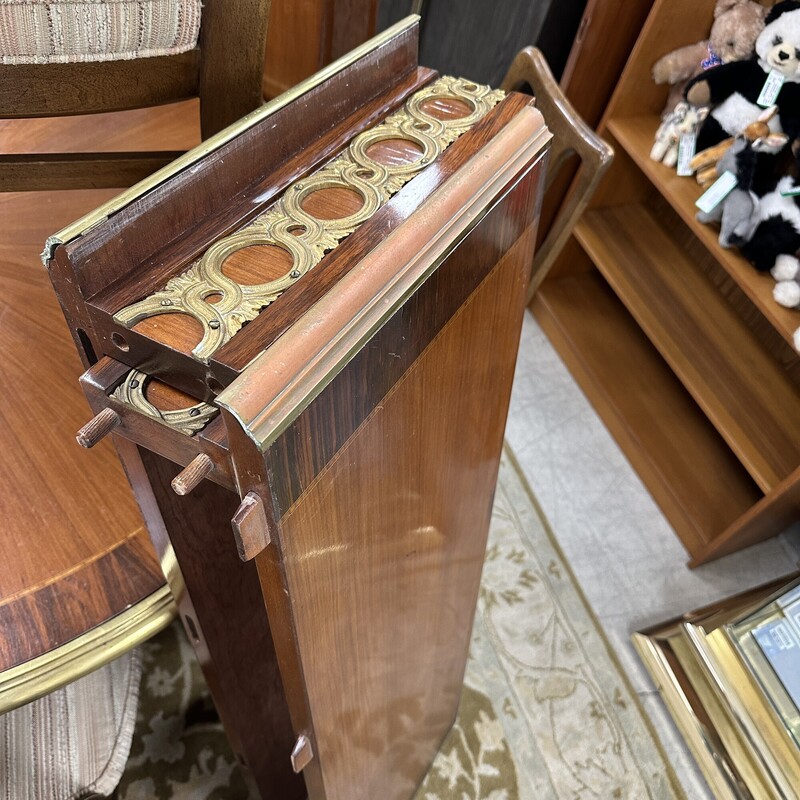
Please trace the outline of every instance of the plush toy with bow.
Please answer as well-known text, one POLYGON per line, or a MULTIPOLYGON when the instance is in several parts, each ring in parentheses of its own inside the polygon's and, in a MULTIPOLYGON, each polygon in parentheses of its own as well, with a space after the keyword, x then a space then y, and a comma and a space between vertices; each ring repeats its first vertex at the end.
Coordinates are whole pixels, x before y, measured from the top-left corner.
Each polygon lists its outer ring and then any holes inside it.
POLYGON ((800 2, 796 0, 784 0, 774 6, 766 17, 766 24, 756 41, 754 58, 713 67, 691 81, 686 89, 686 99, 695 106, 713 106, 698 134, 697 147, 698 152, 738 135, 756 119, 765 106, 776 105, 779 112, 768 122, 772 133, 784 132, 793 140, 800 136, 800 2))
POLYGON ((676 49, 660 58, 653 66, 652 75, 656 84, 667 84, 671 87, 664 113, 669 114, 682 97, 688 81, 712 66, 751 58, 757 38, 763 29, 768 9, 759 3, 751 0, 717 0, 714 12, 714 21, 708 39, 676 49))

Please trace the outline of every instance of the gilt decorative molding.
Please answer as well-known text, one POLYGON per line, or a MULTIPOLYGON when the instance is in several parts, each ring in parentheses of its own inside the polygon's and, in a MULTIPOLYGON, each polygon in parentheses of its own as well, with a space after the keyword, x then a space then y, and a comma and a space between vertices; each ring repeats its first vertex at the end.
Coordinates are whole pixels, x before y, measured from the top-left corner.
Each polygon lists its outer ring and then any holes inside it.
MULTIPOLYGON (((113 315, 116 322, 130 328, 146 318, 167 313, 187 313, 202 325, 204 335, 192 352, 193 357, 204 363, 243 326, 322 260, 324 256, 378 210, 407 182, 438 158, 448 146, 483 117, 505 96, 503 92, 459 78, 442 77, 412 96, 401 110, 391 115, 381 124, 358 135, 343 153, 316 172, 291 185, 271 208, 244 228, 217 241, 185 272, 169 280, 163 289, 113 315), (281 248, 292 257, 292 267, 280 278, 256 285, 241 285, 223 274, 222 267, 226 259, 242 248, 267 244, 281 248), (362 207, 356 212, 340 219, 320 220, 303 210, 303 203, 312 193, 324 188, 347 188, 361 195, 362 207), (369 149, 380 141, 407 139, 421 150, 419 157, 410 163, 384 164, 370 158, 369 149), (458 101, 470 109, 464 116, 441 119, 426 111, 437 100, 458 101), (206 302, 212 295, 218 302, 206 302)), ((147 402, 141 394, 137 402, 147 402)))
POLYGON ((145 393, 145 387, 151 376, 138 370, 131 370, 124 381, 114 391, 112 396, 119 401, 134 408, 141 413, 163 422, 178 431, 190 436, 204 428, 220 411, 216 406, 202 402, 185 408, 167 411, 159 409, 147 400, 145 393))

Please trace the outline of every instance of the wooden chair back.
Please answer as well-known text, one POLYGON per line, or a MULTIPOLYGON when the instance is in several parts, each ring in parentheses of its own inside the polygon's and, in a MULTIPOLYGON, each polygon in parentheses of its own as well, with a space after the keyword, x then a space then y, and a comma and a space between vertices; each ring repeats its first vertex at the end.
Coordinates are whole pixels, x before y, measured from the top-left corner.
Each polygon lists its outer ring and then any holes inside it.
MULTIPOLYGON (((183 54, 104 62, 0 65, 0 119, 60 116, 127 110, 200 97, 201 137, 207 138, 262 104, 261 85, 271 0, 204 0, 198 46, 183 54)), ((180 152, 149 152, 0 155, 0 191, 15 191, 119 187, 135 183, 176 158, 180 152)))
POLYGON ((554 77, 543 54, 536 47, 527 47, 518 53, 504 79, 502 87, 507 90, 524 91, 529 88, 553 135, 545 193, 572 155, 578 157, 580 166, 569 192, 539 247, 534 258, 528 296, 528 303, 549 271, 612 161, 614 151, 580 117, 562 91, 554 77))

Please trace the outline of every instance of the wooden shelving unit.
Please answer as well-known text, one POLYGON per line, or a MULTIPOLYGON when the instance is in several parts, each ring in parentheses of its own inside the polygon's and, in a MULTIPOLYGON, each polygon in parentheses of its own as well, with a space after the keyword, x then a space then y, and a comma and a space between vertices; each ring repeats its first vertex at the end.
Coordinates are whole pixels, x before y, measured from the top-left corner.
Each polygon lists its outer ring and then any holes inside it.
POLYGON ((654 58, 676 46, 705 37, 711 23, 714 0, 656 0, 599 128, 616 149, 615 163, 558 264, 534 300, 534 313, 661 507, 696 565, 778 533, 800 517, 800 358, 792 345, 792 335, 800 323, 800 313, 780 307, 772 298, 773 279, 757 273, 736 251, 720 248, 716 228, 698 223, 694 203, 701 192, 695 181, 650 160, 649 153, 667 93, 648 79, 654 58))

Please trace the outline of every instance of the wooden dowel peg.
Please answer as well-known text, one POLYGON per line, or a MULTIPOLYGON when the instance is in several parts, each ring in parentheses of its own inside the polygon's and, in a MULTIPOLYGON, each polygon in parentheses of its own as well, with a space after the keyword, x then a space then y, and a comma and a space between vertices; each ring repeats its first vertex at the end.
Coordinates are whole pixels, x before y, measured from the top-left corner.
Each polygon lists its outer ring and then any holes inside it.
POLYGON ((301 734, 297 740, 294 748, 291 754, 291 761, 294 772, 299 774, 310 763, 313 758, 313 751, 311 743, 307 736, 301 734))
POLYGON ((76 440, 82 447, 91 448, 112 431, 116 427, 120 424, 121 419, 118 413, 110 408, 105 408, 81 428, 76 435, 76 440))
POLYGON ((213 462, 209 456, 205 454, 199 454, 172 480, 171 485, 176 494, 183 496, 194 490, 208 474, 210 474, 214 467, 213 462))

